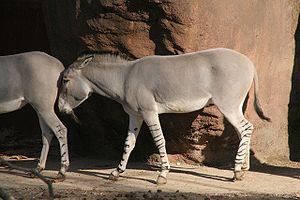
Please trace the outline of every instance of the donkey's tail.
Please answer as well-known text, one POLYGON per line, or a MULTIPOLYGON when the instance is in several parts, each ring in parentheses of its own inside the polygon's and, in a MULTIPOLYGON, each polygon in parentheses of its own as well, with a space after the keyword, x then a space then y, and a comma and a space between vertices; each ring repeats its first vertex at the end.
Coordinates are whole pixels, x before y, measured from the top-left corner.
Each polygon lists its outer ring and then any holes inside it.
POLYGON ((256 71, 255 69, 254 75, 254 79, 253 77, 254 83, 254 107, 256 112, 260 118, 269 122, 271 122, 271 119, 265 115, 262 109, 261 105, 259 101, 258 95, 259 87, 258 80, 258 76, 256 71))

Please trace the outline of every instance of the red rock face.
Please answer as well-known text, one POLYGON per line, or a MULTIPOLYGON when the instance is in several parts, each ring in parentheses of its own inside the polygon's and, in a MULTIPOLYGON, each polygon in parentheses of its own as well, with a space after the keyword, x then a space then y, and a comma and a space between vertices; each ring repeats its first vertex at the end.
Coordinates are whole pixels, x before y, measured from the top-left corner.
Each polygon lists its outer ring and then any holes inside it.
MULTIPOLYGON (((256 128, 252 138, 252 148, 255 158, 266 161, 277 159, 285 159, 289 157, 288 136, 288 108, 291 86, 291 79, 294 57, 294 38, 300 2, 296 0, 243 0, 227 0, 223 1, 209 0, 146 0, 142 1, 138 0, 102 0, 98 1, 92 0, 73 1, 59 0, 47 0, 44 6, 51 50, 53 54, 67 64, 76 58, 79 52, 87 50, 118 52, 134 59, 153 54, 179 54, 217 47, 225 47, 233 49, 245 54, 255 63, 259 77, 261 102, 265 111, 272 119, 272 123, 264 123, 257 116, 253 108, 253 90, 249 94, 249 98, 245 106, 245 116, 254 124, 256 128)), ((215 107, 209 107, 197 112, 180 115, 163 115, 161 120, 167 143, 167 149, 170 154, 180 155, 182 159, 186 161, 205 162, 209 164, 221 164, 232 162, 238 143, 238 139, 232 127, 215 107)), ((88 146, 86 151, 101 154, 108 151, 113 155, 121 155, 124 138, 126 134, 127 118, 119 105, 101 98, 91 100, 82 106, 78 111, 86 125, 82 129, 87 139, 88 146)), ((146 128, 144 127, 137 145, 136 155, 145 154, 153 151, 154 146, 146 128)))

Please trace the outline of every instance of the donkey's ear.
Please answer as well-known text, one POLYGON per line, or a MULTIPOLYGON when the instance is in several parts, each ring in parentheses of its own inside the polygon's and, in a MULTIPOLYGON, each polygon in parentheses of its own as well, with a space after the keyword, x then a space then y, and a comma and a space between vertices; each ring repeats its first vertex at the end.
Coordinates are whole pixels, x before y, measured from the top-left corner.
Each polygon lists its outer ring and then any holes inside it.
POLYGON ((95 56, 92 55, 87 57, 83 60, 83 62, 76 68, 81 69, 87 66, 93 58, 95 56))

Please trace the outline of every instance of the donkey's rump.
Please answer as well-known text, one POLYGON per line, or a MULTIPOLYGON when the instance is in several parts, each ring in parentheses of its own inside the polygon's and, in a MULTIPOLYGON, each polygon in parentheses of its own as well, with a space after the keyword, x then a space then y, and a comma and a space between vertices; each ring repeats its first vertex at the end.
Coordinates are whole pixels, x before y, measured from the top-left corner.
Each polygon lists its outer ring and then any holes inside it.
POLYGON ((4 113, 13 111, 19 109, 28 102, 35 110, 39 119, 42 136, 43 147, 37 169, 40 171, 45 168, 50 143, 52 139, 53 135, 55 135, 59 141, 61 152, 61 168, 59 174, 60 177, 64 177, 65 172, 68 169, 69 163, 67 141, 67 130, 55 114, 54 110, 54 106, 58 90, 58 83, 60 74, 64 69, 62 63, 55 58, 42 52, 28 52, 24 53, 0 57, 0 113, 4 113))

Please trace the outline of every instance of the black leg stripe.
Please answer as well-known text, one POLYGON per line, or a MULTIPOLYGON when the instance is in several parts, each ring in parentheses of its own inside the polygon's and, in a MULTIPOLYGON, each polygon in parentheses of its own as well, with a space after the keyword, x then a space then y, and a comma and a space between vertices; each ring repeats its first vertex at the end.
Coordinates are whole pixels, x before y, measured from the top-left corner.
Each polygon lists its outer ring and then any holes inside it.
POLYGON ((153 140, 154 140, 162 135, 160 134, 159 134, 155 136, 154 135, 153 140))
POLYGON ((248 141, 244 141, 243 143, 240 143, 239 148, 241 148, 243 146, 248 144, 248 141))
POLYGON ((244 148, 242 149, 237 152, 237 155, 244 154, 246 150, 246 148, 244 148))
POLYGON ((247 148, 244 148, 240 150, 237 152, 237 155, 244 154, 246 153, 247 148))
POLYGON ((163 145, 157 147, 159 151, 165 146, 163 145))
POLYGON ((235 161, 235 164, 243 164, 243 161, 235 161))
POLYGON ((160 130, 160 128, 156 129, 150 129, 151 132, 155 132, 160 130))
POLYGON ((250 123, 248 122, 246 122, 246 123, 241 126, 244 127, 250 123))
MULTIPOLYGON (((237 156, 238 155, 242 152, 246 151, 246 148, 243 148, 237 152, 237 156)), ((243 146, 244 147, 247 145, 243 146)))
POLYGON ((247 137, 245 138, 250 138, 251 137, 251 133, 245 133, 247 134, 243 134, 242 137, 242 138, 247 137))
POLYGON ((239 161, 237 162, 242 161, 245 159, 240 158, 236 158, 235 161, 239 161))
POLYGON ((253 126, 251 125, 246 128, 242 130, 244 131, 251 130, 253 130, 253 126))
POLYGON ((157 143, 164 139, 165 138, 161 138, 157 140, 154 140, 155 143, 157 143))
POLYGON ((246 149, 242 149, 244 150, 239 150, 241 151, 237 152, 237 156, 244 156, 242 155, 246 154, 246 151, 245 153, 246 149))
POLYGON ((152 125, 148 125, 148 127, 158 126, 156 125, 158 124, 154 124, 152 125))
POLYGON ((251 128, 253 128, 253 125, 250 124, 246 129, 247 131, 247 129, 251 129, 252 130, 251 128))
POLYGON ((164 141, 158 144, 156 142, 156 145, 157 147, 163 145, 164 143, 164 141))

